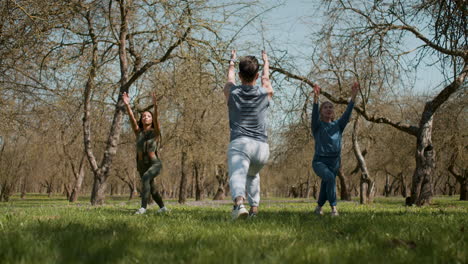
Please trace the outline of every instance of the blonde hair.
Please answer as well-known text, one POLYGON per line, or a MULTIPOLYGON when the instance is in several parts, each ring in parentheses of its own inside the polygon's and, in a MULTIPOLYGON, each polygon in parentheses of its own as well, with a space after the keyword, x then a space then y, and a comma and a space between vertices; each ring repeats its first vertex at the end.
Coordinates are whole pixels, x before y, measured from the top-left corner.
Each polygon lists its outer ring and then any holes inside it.
MULTIPOLYGON (((322 122, 323 121, 322 114, 322 110, 324 106, 324 105, 329 104, 333 106, 334 107, 333 103, 330 102, 330 101, 327 101, 323 102, 321 105, 320 103, 319 112, 319 118, 322 122)), ((333 111, 333 117, 332 115, 331 121, 334 121, 335 117, 335 113, 333 111)))

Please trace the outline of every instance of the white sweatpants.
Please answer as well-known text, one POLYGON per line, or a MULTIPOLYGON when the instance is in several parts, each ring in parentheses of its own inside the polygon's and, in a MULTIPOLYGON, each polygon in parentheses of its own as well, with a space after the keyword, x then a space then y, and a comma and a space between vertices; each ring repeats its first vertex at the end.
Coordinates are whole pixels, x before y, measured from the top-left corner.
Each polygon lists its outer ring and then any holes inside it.
POLYGON ((267 143, 246 137, 240 137, 230 142, 228 149, 228 158, 229 180, 230 188, 233 201, 237 197, 242 196, 245 200, 247 192, 247 199, 251 207, 252 206, 258 206, 260 201, 260 177, 259 172, 267 162, 269 157, 269 147, 267 143))

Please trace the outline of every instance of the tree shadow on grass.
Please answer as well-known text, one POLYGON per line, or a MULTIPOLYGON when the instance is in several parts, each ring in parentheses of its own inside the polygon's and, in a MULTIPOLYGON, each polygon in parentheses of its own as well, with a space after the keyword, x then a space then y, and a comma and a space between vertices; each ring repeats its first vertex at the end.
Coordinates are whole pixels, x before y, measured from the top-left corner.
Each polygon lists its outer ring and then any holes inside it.
MULTIPOLYGON (((336 218, 330 217, 330 210, 325 209, 323 216, 314 215, 311 208, 297 208, 291 209, 286 206, 283 208, 279 207, 261 208, 260 212, 256 218, 250 221, 270 222, 273 224, 279 224, 291 222, 298 224, 309 224, 313 222, 358 222, 380 221, 385 222, 391 219, 398 221, 406 222, 409 218, 416 216, 422 219, 429 219, 433 217, 445 216, 450 215, 450 216, 463 218, 467 212, 463 207, 455 208, 439 208, 431 207, 427 208, 407 207, 394 208, 387 209, 383 208, 369 208, 369 211, 365 206, 358 208, 343 208, 340 212, 340 216, 336 218)), ((230 205, 216 207, 195 206, 185 207, 171 207, 171 212, 167 214, 157 214, 157 206, 150 207, 147 212, 146 217, 164 217, 178 219, 183 219, 187 216, 196 221, 212 224, 226 222, 232 222, 231 217, 231 209, 230 205)), ((109 215, 118 216, 133 215, 136 209, 134 208, 125 208, 117 206, 111 206, 107 207, 96 208, 109 215)))
POLYGON ((38 224, 30 227, 30 233, 38 240, 30 242, 32 246, 35 243, 47 243, 51 252, 55 252, 56 261, 59 263, 116 263, 129 254, 129 247, 132 243, 134 230, 124 222, 113 222, 112 224, 103 226, 90 226, 78 223, 73 223, 63 224, 55 222, 38 222, 38 224))
MULTIPOLYGON (((135 208, 124 208, 117 206, 90 208, 90 216, 86 216, 87 221, 93 221, 93 216, 103 216, 94 222, 84 223, 66 222, 62 220, 42 218, 29 222, 27 226, 1 233, 0 242, 0 259, 8 259, 12 262, 33 262, 36 254, 46 258, 36 262, 51 263, 84 263, 155 262, 162 260, 168 262, 206 263, 223 262, 241 262, 242 258, 235 252, 250 254, 254 261, 263 261, 262 256, 254 255, 262 249, 276 257, 280 256, 279 251, 283 242, 297 240, 299 245, 306 246, 317 241, 325 245, 333 245, 339 241, 358 241, 376 234, 389 233, 389 237, 366 238, 372 250, 383 250, 385 256, 391 256, 393 248, 415 251, 414 255, 423 256, 434 249, 433 241, 418 235, 425 230, 429 220, 433 219, 431 223, 437 223, 437 217, 452 216, 456 218, 445 224, 444 230, 453 235, 459 229, 446 229, 450 224, 466 217, 466 211, 450 212, 439 210, 409 209, 381 211, 376 210, 370 211, 364 209, 356 212, 351 208, 341 211, 341 216, 333 219, 330 215, 316 216, 308 209, 292 209, 280 207, 263 208, 257 218, 243 221, 231 221, 230 216, 230 205, 221 208, 201 207, 200 209, 192 207, 173 208, 171 214, 157 215, 155 207, 148 215, 135 217, 145 217, 145 223, 150 229, 142 229, 141 224, 128 218, 117 218, 133 213, 135 208), (413 237, 404 235, 415 221, 417 222, 413 237), (160 238, 156 231, 162 222, 172 222, 162 229, 160 238), (176 225, 191 225, 194 229, 171 229, 176 225), (40 246, 42 251, 31 250, 35 245, 40 246), (252 246, 254 250, 243 251, 247 246, 252 246), (238 250, 231 250, 231 241, 238 250), (263 246, 255 246, 259 240, 263 246), (224 254, 216 254, 218 250, 224 254), (411 218, 416 215, 416 220, 411 218)), ((87 214, 86 210, 76 214, 87 214)))

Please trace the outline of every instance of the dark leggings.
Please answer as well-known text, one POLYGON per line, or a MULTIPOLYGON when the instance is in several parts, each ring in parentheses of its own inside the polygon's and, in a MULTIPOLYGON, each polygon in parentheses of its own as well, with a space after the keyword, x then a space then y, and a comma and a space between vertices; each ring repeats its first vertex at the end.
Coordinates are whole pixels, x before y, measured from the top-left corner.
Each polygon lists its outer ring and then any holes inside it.
POLYGON ((162 168, 162 162, 158 159, 153 161, 149 164, 138 164, 139 172, 141 177, 142 185, 142 198, 141 207, 147 208, 148 201, 151 193, 151 195, 160 208, 164 207, 164 203, 161 196, 157 190, 155 182, 155 178, 160 172, 162 168))

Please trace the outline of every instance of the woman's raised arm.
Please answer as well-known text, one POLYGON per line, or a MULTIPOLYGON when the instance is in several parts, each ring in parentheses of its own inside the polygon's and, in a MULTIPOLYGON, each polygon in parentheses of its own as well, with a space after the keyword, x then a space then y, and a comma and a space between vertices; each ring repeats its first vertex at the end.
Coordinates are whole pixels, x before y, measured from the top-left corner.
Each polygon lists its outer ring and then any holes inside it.
POLYGON ((122 98, 126 108, 129 118, 131 126, 135 134, 136 135, 137 135, 139 131, 139 127, 137 122, 133 114, 133 112, 131 108, 129 103, 130 101, 128 94, 125 92, 122 94, 122 98))
POLYGON ((161 133, 159 120, 158 115, 157 97, 155 92, 153 92, 152 95, 154 110, 153 116, 153 120, 155 136, 155 140, 160 142, 161 140, 161 133))

